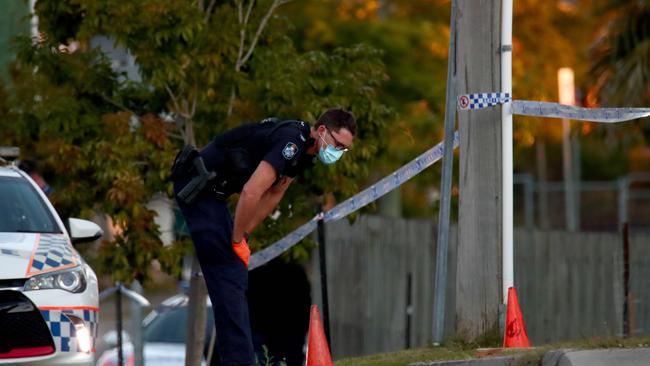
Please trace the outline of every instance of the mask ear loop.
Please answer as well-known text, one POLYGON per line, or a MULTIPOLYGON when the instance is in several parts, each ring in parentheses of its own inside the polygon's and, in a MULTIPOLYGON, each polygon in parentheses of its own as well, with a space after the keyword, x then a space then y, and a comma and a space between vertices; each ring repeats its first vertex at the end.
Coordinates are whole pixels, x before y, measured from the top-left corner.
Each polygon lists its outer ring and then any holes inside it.
MULTIPOLYGON (((330 146, 323 137, 323 136, 319 134, 320 141, 321 139, 324 144, 325 142, 326 147, 325 148, 328 146, 330 146)), ((323 148, 324 147, 320 146, 319 149, 323 148)))

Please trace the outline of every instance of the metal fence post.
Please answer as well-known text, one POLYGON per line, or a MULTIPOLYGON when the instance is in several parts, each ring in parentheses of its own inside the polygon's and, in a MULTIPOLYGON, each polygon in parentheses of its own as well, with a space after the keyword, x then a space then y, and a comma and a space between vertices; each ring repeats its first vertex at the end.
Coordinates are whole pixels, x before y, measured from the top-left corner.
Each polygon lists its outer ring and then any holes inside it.
POLYGON ((436 266, 433 317, 433 337, 434 345, 438 345, 442 342, 444 334, 444 325, 447 279, 447 263, 450 219, 451 191, 453 168, 453 144, 456 110, 456 97, 457 93, 455 73, 456 65, 456 0, 451 0, 450 35, 446 93, 445 128, 442 175, 441 180, 441 194, 436 247, 436 266))
POLYGON ((329 309, 327 285, 326 258, 325 235, 324 221, 322 217, 318 222, 317 226, 319 249, 320 276, 321 284, 324 329, 328 344, 330 347, 330 354, 332 351, 332 346, 330 334, 329 317, 329 309))
POLYGON ((513 176, 513 180, 514 184, 523 184, 524 194, 523 200, 524 202, 524 221, 526 229, 533 229, 535 224, 534 221, 534 183, 533 178, 531 174, 517 174, 513 176))
MULTIPOLYGON (((147 307, 151 306, 150 302, 138 292, 128 289, 121 283, 118 281, 114 287, 106 289, 99 293, 99 300, 102 301, 115 293, 116 301, 116 319, 117 341, 117 346, 118 366, 124 366, 123 349, 123 342, 122 335, 123 331, 122 322, 122 297, 124 296, 134 304, 134 306, 143 307, 147 307)), ((134 286, 137 289, 142 289, 138 284, 134 286)), ((141 326, 141 318, 137 323, 141 326)), ((140 314, 143 312, 140 308, 140 314)))
POLYGON ((629 178, 626 176, 618 179, 618 222, 619 230, 623 230, 623 225, 628 222, 629 186, 629 178))
MULTIPOLYGON (((135 302, 131 302, 131 315, 132 337, 134 349, 134 366, 144 366, 143 345, 142 323, 143 317, 143 310, 141 304, 135 302)), ((143 289, 139 281, 135 280, 131 285, 131 289, 137 293, 142 295, 143 289)))
POLYGON ((122 327, 122 285, 119 281, 116 285, 116 319, 117 341, 118 351, 117 349, 118 355, 118 366, 124 366, 123 357, 123 350, 122 327))

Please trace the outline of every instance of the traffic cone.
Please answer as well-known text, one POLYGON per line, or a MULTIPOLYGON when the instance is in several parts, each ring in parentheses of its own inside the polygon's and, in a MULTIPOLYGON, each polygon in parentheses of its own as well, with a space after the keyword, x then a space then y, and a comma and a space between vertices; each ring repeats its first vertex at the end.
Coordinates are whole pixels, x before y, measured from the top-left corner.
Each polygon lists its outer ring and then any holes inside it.
POLYGON ((523 318, 519 304, 515 288, 511 286, 508 291, 508 297, 505 332, 504 337, 504 348, 521 347, 530 347, 530 343, 527 334, 523 318))
POLYGON ((316 305, 312 305, 310 315, 310 321, 308 337, 307 358, 306 366, 331 366, 333 365, 328 344, 325 335, 323 326, 318 308, 316 305))

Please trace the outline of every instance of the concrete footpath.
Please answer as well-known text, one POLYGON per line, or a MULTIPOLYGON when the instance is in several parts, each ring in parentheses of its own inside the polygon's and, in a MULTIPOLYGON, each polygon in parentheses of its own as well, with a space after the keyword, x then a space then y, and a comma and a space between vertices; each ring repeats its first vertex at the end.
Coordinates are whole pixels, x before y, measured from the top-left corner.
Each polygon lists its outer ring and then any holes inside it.
POLYGON ((516 366, 518 361, 521 356, 498 356, 496 357, 490 357, 475 359, 452 361, 421 362, 415 363, 410 364, 409 366, 516 366))
MULTIPOLYGON (((540 364, 542 366, 646 366, 650 365, 650 348, 616 348, 614 349, 604 349, 582 350, 569 349, 549 351, 545 353, 540 364)), ((517 366, 523 355, 489 357, 469 360, 451 361, 421 362, 412 364, 409 366, 517 366)))
POLYGON ((650 365, 650 348, 630 348, 626 349, 620 348, 614 349, 576 350, 559 350, 547 352, 544 356, 542 362, 542 366, 620 366, 645 366, 650 365))

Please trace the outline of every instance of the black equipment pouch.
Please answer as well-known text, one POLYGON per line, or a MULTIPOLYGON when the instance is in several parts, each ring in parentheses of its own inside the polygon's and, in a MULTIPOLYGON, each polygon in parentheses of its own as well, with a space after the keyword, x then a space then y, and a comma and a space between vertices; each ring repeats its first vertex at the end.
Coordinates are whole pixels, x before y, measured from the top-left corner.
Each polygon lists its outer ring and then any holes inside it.
POLYGON ((202 158, 194 147, 190 145, 186 145, 177 155, 172 168, 171 180, 175 181, 183 177, 194 176, 177 194, 177 197, 187 204, 193 203, 197 197, 210 181, 216 178, 216 173, 207 171, 202 158))
POLYGON ((194 170, 193 161, 199 154, 195 147, 191 145, 185 145, 177 154, 174 160, 173 166, 172 166, 170 179, 173 181, 192 175, 194 170))

